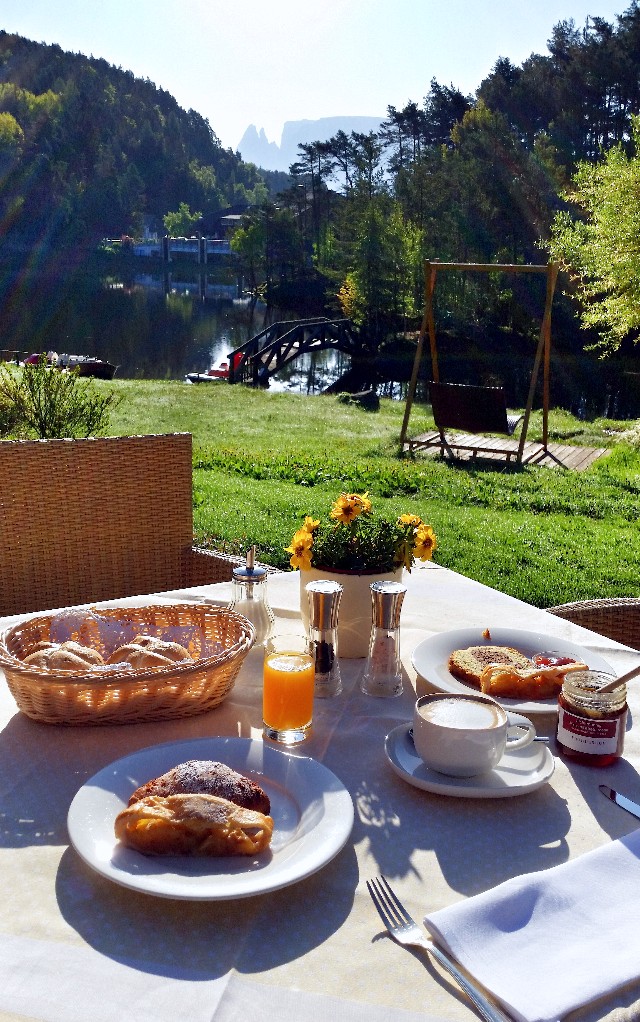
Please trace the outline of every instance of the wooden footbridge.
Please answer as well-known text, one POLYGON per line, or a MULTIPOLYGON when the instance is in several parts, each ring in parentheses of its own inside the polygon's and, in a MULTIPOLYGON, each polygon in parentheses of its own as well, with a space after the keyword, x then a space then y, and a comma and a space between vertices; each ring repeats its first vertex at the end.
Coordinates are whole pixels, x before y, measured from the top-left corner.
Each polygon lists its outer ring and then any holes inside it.
POLYGON ((363 343, 350 320, 345 318, 331 320, 324 317, 276 322, 265 328, 244 344, 228 354, 230 383, 248 383, 256 386, 268 384, 269 378, 280 371, 288 364, 301 355, 332 348, 350 355, 362 354, 364 349, 363 343))

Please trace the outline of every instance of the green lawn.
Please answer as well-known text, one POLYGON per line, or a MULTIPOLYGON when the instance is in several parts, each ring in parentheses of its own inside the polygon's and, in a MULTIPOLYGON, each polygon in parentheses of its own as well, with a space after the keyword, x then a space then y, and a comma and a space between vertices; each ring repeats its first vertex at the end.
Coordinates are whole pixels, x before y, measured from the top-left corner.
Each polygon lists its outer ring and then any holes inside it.
MULTIPOLYGON (((368 412, 333 397, 312 398, 220 384, 193 386, 177 382, 121 380, 112 384, 124 399, 112 417, 112 433, 190 431, 194 438, 194 516, 197 541, 237 552, 256 542, 262 560, 287 567, 286 545, 304 513, 323 515, 341 490, 368 490, 377 511, 392 515, 411 510, 435 527, 438 538, 437 562, 539 606, 608 595, 640 596, 640 434, 634 433, 634 423, 603 420, 580 422, 561 410, 550 414, 550 440, 610 447, 611 452, 582 474, 527 466, 521 469, 454 466, 423 457, 399 458, 398 442, 405 405, 383 399, 379 412, 368 412)), ((415 406, 409 432, 418 432, 432 424, 426 407, 415 406)), ((528 438, 540 437, 540 417, 534 414, 528 438)))

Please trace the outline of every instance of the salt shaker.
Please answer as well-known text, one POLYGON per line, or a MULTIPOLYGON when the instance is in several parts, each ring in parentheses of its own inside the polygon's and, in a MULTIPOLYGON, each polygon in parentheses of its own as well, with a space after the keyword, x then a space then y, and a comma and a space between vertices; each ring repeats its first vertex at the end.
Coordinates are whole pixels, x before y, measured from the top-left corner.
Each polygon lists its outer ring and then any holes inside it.
POLYGON ((315 665, 315 695, 322 698, 337 696, 343 691, 338 657, 337 628, 340 602, 343 590, 339 583, 328 580, 315 580, 305 586, 309 602, 309 652, 313 656, 315 665))
POLYGON ((391 581, 379 581, 371 584, 372 602, 372 622, 368 657, 360 686, 365 694, 378 697, 392 697, 400 695, 403 689, 400 654, 400 614, 406 588, 402 583, 391 581))
POLYGON ((255 545, 247 552, 246 565, 234 568, 232 574, 232 598, 227 608, 246 617, 254 626, 256 630, 255 646, 263 645, 272 633, 275 618, 267 598, 267 572, 265 568, 255 565, 255 545))

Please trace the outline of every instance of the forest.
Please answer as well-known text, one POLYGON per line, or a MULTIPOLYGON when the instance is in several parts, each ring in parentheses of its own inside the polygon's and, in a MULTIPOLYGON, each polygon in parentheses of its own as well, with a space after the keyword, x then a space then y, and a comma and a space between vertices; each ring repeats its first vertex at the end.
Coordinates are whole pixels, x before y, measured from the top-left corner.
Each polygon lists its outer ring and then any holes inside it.
POLYGON ((95 246, 103 237, 139 236, 145 215, 162 226, 162 217, 183 202, 214 219, 224 209, 264 201, 268 191, 257 169, 222 147, 209 122, 194 110, 185 111, 168 92, 102 60, 64 51, 58 46, 38 43, 0 31, 0 218, 4 250, 28 252, 45 257, 49 250, 73 246, 95 246))
MULTIPOLYGON (((248 211, 232 242, 249 290, 274 304, 303 311, 304 306, 350 317, 374 349, 389 337, 411 336, 419 325, 423 302, 423 261, 535 263, 577 255, 567 233, 585 214, 576 198, 576 182, 611 153, 629 161, 635 154, 634 115, 640 114, 640 8, 635 0, 613 24, 593 16, 582 26, 563 20, 553 28, 546 54, 533 54, 518 67, 502 56, 472 96, 431 79, 424 96, 398 109, 390 105, 378 132, 345 134, 299 147, 299 157, 287 175, 264 172, 222 147, 212 126, 196 110, 183 111, 169 93, 108 63, 0 32, 0 218, 4 253, 16 252, 32 262, 67 246, 95 247, 102 237, 138 236, 146 219, 160 224, 171 211, 186 209, 206 234, 220 212, 234 206, 248 211)), ((439 324, 446 330, 530 338, 539 327, 540 297, 516 278, 493 273, 480 281, 451 276, 437 290, 439 324)), ((561 295, 555 317, 564 346, 576 350, 599 341, 597 318, 581 323, 574 304, 561 295)), ((615 347, 632 352, 638 332, 632 322, 615 347)), ((579 295, 579 279, 566 273, 561 290, 579 295)))
MULTIPOLYGON (((570 245, 554 244, 554 226, 581 218, 583 211, 576 203, 575 176, 613 152, 624 162, 635 150, 633 118, 640 110, 640 10, 635 0, 614 24, 593 16, 581 28, 566 20, 554 26, 546 54, 532 54, 520 67, 501 57, 472 97, 432 80, 423 102, 411 101, 402 109, 390 107, 378 133, 344 135, 300 147, 298 162, 291 167, 291 184, 277 200, 252 211, 234 242, 253 281, 264 281, 269 293, 287 292, 307 275, 333 299, 333 308, 353 318, 374 341, 416 328, 423 305, 423 261, 546 263, 551 255, 564 263, 570 245)), ((436 294, 441 327, 471 337, 479 330, 525 336, 538 329, 543 300, 515 278, 497 274, 484 281, 443 275, 436 294)), ((601 341, 596 320, 579 322, 575 304, 559 293, 555 317, 562 345, 576 350, 601 341)), ((638 330, 617 339, 616 349, 632 351, 638 330)), ((575 278, 562 274, 562 290, 579 294, 575 278)), ((628 207, 633 189, 620 202, 628 207)), ((632 164, 628 177, 640 173, 632 164)))

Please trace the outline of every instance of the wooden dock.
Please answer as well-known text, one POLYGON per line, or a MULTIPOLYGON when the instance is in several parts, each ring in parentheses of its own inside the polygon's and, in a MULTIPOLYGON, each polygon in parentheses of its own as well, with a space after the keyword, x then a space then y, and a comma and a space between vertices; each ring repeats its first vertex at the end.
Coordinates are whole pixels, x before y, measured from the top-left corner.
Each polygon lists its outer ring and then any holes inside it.
MULTIPOLYGON (((443 445, 438 431, 432 431, 412 438, 405 442, 403 449, 411 453, 421 451, 433 457, 439 455, 461 461, 479 460, 517 466, 519 440, 467 434, 446 434, 446 441, 443 445)), ((525 441, 521 464, 577 471, 584 471, 599 458, 609 452, 609 448, 597 448, 550 443, 545 447, 540 443, 525 441)))

